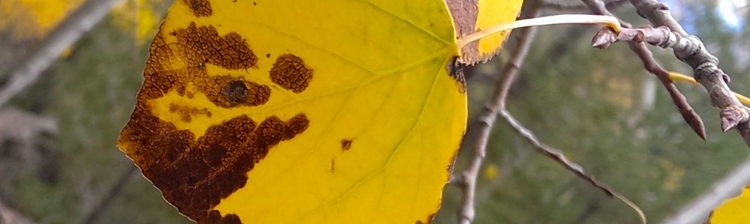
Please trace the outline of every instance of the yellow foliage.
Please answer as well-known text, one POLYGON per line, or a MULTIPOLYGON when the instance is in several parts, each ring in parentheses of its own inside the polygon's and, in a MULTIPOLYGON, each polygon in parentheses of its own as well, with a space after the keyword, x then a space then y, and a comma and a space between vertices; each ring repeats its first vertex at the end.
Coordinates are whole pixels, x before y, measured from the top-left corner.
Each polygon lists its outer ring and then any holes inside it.
MULTIPOLYGON (((449 171, 465 128, 467 112, 464 78, 452 68, 459 54, 454 22, 444 0, 393 1, 389 0, 331 0, 325 1, 265 0, 243 1, 176 0, 152 43, 136 108, 116 144, 181 213, 201 223, 429 223, 439 207, 443 188, 449 177, 449 171)), ((506 23, 514 20, 518 9, 500 9, 499 13, 506 23)))
POLYGON ((748 220, 750 220, 750 188, 746 187, 742 192, 740 196, 730 199, 725 202, 720 206, 715 209, 712 213, 710 217, 709 223, 714 224, 737 224, 748 223, 748 220))
MULTIPOLYGON (((478 4, 481 9, 477 16, 477 21, 475 26, 477 31, 486 29, 498 24, 502 24, 513 19, 516 15, 513 13, 508 13, 508 11, 519 11, 523 1, 510 1, 506 0, 502 1, 492 0, 478 0, 478 4)), ((500 48, 500 46, 508 36, 509 31, 503 31, 503 32, 490 35, 483 38, 478 41, 479 58, 488 58, 496 53, 500 48)))

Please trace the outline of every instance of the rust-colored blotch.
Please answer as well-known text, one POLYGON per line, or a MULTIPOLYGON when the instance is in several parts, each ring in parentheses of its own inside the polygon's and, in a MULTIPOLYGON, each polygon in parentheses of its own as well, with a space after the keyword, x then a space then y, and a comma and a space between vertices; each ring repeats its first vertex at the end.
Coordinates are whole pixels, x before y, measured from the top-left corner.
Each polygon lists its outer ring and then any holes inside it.
MULTIPOLYGON (((129 121, 121 133, 118 144, 125 153, 141 169, 143 173, 162 193, 165 199, 172 204, 183 214, 200 223, 242 223, 236 214, 221 214, 213 209, 220 201, 244 186, 248 180, 247 174, 280 142, 290 140, 307 130, 310 122, 305 113, 299 113, 285 121, 272 115, 258 122, 245 115, 238 116, 209 127, 203 136, 197 137, 189 130, 179 130, 172 124, 152 115, 148 102, 161 97, 171 91, 176 91, 180 96, 191 99, 197 91, 187 91, 187 85, 192 85, 200 93, 205 94, 212 103, 220 107, 229 108, 243 106, 252 107, 266 104, 271 94, 270 87, 227 74, 208 74, 205 66, 209 64, 230 70, 255 69, 257 58, 241 35, 231 32, 221 37, 213 26, 197 26, 192 22, 188 27, 167 31, 161 31, 155 38, 150 47, 150 53, 144 73, 144 83, 137 97, 138 101, 129 121), (177 38, 177 43, 166 43, 164 35, 171 35, 177 38), (175 65, 174 61, 183 61, 184 65, 175 65)), ((179 115, 182 121, 191 122, 193 116, 213 117, 210 110, 171 103, 168 110, 179 115)), ((201 7, 193 9, 193 13, 210 14, 210 5, 205 1, 190 1, 201 7)), ((309 78, 311 71, 304 70, 309 78)))
POLYGON ((212 15, 212 9, 209 1, 207 0, 183 0, 190 8, 195 16, 198 17, 208 17, 212 15))
POLYGON ((341 141, 341 145, 342 151, 347 151, 351 148, 352 142, 352 140, 350 139, 342 139, 341 141))
POLYGON ((202 115, 210 118, 212 115, 212 113, 206 109, 201 109, 188 107, 175 104, 170 104, 169 108, 170 112, 177 113, 180 115, 181 121, 186 122, 191 122, 192 120, 192 116, 197 115, 202 115))
POLYGON ((140 94, 147 99, 157 98, 171 90, 175 90, 181 95, 186 95, 186 86, 189 82, 196 86, 198 90, 206 95, 211 102, 220 107, 229 108, 241 106, 256 106, 265 104, 270 97, 270 87, 246 80, 236 78, 229 75, 209 75, 205 68, 206 64, 211 64, 228 69, 247 69, 254 68, 258 59, 246 42, 239 34, 231 32, 221 37, 213 26, 197 26, 192 22, 186 29, 179 29, 172 31, 170 35, 176 36, 178 41, 176 44, 166 44, 161 32, 157 35, 150 49, 150 54, 144 74, 145 80, 140 94), (170 58, 178 57, 185 61, 184 68, 171 68, 170 58))
POLYGON ((307 88, 313 76, 313 70, 306 67, 306 66, 302 58, 292 54, 283 54, 277 58, 270 71, 269 71, 272 82, 282 87, 295 93, 301 93, 307 88))
POLYGON ((434 218, 435 214, 436 213, 433 213, 429 215, 426 219, 426 221, 418 220, 414 223, 419 224, 427 224, 431 223, 434 218))
MULTIPOLYGON (((200 223, 216 223, 217 217, 210 216, 209 209, 217 205, 220 201, 245 185, 248 179, 246 174, 267 155, 272 148, 282 141, 290 140, 307 129, 309 122, 305 114, 301 113, 285 122, 274 116, 269 117, 258 124, 246 116, 237 117, 218 125, 210 127, 203 136, 195 140, 191 132, 177 130, 173 124, 165 122, 148 113, 146 105, 139 103, 128 124, 122 131, 119 145, 127 145, 127 154, 141 169, 143 173, 162 193, 165 199, 174 205, 183 214, 200 223)), ((234 220, 230 215, 221 218, 223 224, 225 219, 234 220)))

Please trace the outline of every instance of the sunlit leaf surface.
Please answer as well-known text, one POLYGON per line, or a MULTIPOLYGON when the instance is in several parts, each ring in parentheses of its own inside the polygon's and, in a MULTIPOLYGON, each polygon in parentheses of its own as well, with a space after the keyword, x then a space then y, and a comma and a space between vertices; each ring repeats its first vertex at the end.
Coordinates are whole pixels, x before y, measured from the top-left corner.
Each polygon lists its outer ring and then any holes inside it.
POLYGON ((728 200, 718 207, 712 212, 709 223, 714 224, 732 224, 747 223, 750 219, 750 188, 745 188, 740 196, 728 200))
MULTIPOLYGON (((144 174, 180 212, 200 223, 428 223, 440 205, 442 190, 449 177, 450 168, 466 124, 466 100, 463 76, 454 70, 454 61, 459 55, 451 12, 445 2, 437 0, 391 1, 332 0, 328 1, 256 0, 176 0, 151 46, 137 105, 118 142, 120 149, 140 167, 144 174)), ((478 48, 479 58, 495 51, 506 34, 501 34, 490 50, 485 43, 478 48)), ((509 8, 495 1, 508 10, 501 18, 512 22, 520 6, 519 0, 509 8)))

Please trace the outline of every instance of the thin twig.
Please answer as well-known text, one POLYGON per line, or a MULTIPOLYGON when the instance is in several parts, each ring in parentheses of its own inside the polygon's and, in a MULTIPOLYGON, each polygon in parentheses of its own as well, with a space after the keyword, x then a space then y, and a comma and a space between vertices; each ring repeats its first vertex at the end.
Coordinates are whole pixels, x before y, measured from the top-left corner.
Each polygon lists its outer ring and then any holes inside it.
POLYGON ((503 117, 506 122, 513 128, 515 132, 521 136, 534 146, 534 149, 563 165, 570 171, 577 175, 580 178, 587 181, 592 185, 601 190, 610 197, 614 197, 620 200, 630 207, 635 210, 643 224, 647 223, 646 217, 642 210, 633 202, 619 193, 613 190, 608 186, 598 181, 594 178, 585 173, 585 172, 581 166, 567 159, 565 155, 560 150, 550 147, 538 140, 534 134, 514 118, 506 108, 500 108, 499 115, 503 117))
MULTIPOLYGON (((524 46, 521 52, 514 52, 513 56, 505 66, 501 74, 504 74, 499 81, 499 93, 491 98, 495 101, 485 110, 485 115, 491 112, 493 118, 480 117, 480 120, 490 120, 494 123, 494 117, 498 114, 521 136, 534 146, 536 150, 558 162, 582 179, 588 182, 609 196, 617 198, 633 209, 638 215, 642 223, 647 223, 646 217, 642 210, 634 203, 624 196, 604 184, 599 182, 594 178, 586 174, 581 166, 568 160, 561 151, 547 146, 539 141, 534 134, 518 122, 506 109, 506 100, 510 89, 518 73, 517 73, 526 54, 529 46, 524 46), (522 56, 520 61, 514 61, 518 55, 522 56)), ((521 42, 528 45, 532 40, 528 38, 527 42, 521 42)), ((531 30, 532 38, 537 30, 531 30)), ((533 16, 538 15, 539 11, 535 11, 533 16)), ((474 181, 476 178, 476 173, 474 173, 474 181)), ((486 146, 486 139, 483 145, 486 146)), ((604 8, 604 3, 600 5, 604 8)), ((519 47, 523 46, 519 42, 519 47)))
POLYGON ((94 208, 94 210, 89 213, 83 223, 88 224, 94 223, 102 213, 108 209, 110 204, 122 191, 122 190, 132 178, 132 174, 137 170, 135 165, 130 164, 128 168, 122 172, 110 190, 94 208))
MULTIPOLYGON (((674 19, 670 14, 667 6, 653 0, 630 0, 641 16, 647 19, 655 26, 660 28, 626 29, 616 32, 603 30, 598 33, 593 41, 595 47, 605 47, 619 40, 629 40, 632 49, 636 41, 640 45, 646 43, 664 48, 671 48, 677 58, 693 68, 695 79, 708 91, 712 105, 720 109, 721 128, 724 132, 736 127, 746 145, 750 146, 750 108, 743 106, 728 86, 729 78, 718 66, 719 60, 708 52, 699 38, 687 34, 684 30, 674 19)), ((650 56, 650 52, 644 51, 645 47, 640 47, 636 53, 650 56)), ((659 75, 660 80, 664 80, 668 73, 660 69, 663 74, 659 75)), ((649 63, 644 59, 644 64, 649 63)), ((682 113, 684 117, 687 113, 682 113)), ((686 118, 690 124, 691 121, 686 118)))
MULTIPOLYGON (((472 159, 468 167, 461 175, 458 179, 463 192, 462 202, 458 212, 459 223, 464 224, 468 224, 472 223, 475 217, 475 199, 477 178, 484 159, 486 154, 487 145, 491 131, 496 119, 498 108, 503 106, 508 93, 502 86, 508 86, 517 74, 518 70, 522 65, 533 40, 537 29, 536 27, 528 27, 516 31, 517 43, 511 57, 505 65, 491 100, 477 120, 476 130, 478 128, 478 133, 474 139, 466 139, 473 144, 469 147, 474 153, 472 159)), ((532 18, 538 15, 539 3, 530 3, 527 9, 522 11, 524 13, 521 18, 532 18)))
MULTIPOLYGON (((544 9, 550 9, 558 11, 573 10, 584 10, 588 9, 588 6, 584 5, 574 4, 569 3, 561 2, 558 0, 548 0, 543 2, 542 7, 544 9)), ((621 6, 624 3, 628 1, 629 0, 614 0, 605 3, 605 7, 608 8, 613 8, 621 6)))
POLYGON ((44 39, 37 48, 22 60, 16 63, 3 78, 8 79, 6 83, 0 87, 0 108, 17 94, 36 81, 42 72, 48 68, 63 52, 67 48, 80 39, 82 35, 90 30, 108 14, 110 10, 119 0, 89 0, 76 9, 49 34, 44 39))
POLYGON ((734 128, 738 131, 746 144, 750 147, 750 108, 743 106, 728 86, 729 76, 722 71, 718 66, 719 60, 708 52, 702 42, 698 37, 687 34, 681 26, 671 15, 667 6, 655 0, 630 0, 637 10, 639 15, 647 19, 656 27, 664 26, 670 31, 667 38, 657 46, 664 48, 671 48, 678 59, 691 66, 694 72, 693 76, 708 92, 712 105, 720 109, 721 128, 724 131, 734 128))
MULTIPOLYGON (((668 92, 673 102, 686 122, 698 136, 705 140, 706 138, 705 128, 702 120, 698 114, 693 109, 687 101, 683 94, 676 87, 669 78, 668 72, 655 60, 650 50, 642 43, 637 43, 629 40, 628 44, 630 48, 641 60, 645 69, 657 77, 668 92)), ((595 14, 614 16, 605 6, 601 0, 582 0, 595 14)), ((601 32, 595 36, 593 41, 597 47, 606 47, 606 45, 599 44, 598 42, 612 38, 617 39, 617 35, 613 33, 610 35, 601 32)), ((622 30, 626 30, 632 26, 628 22, 621 21, 622 30)))
POLYGON ((675 31, 684 36, 687 36, 688 34, 681 26, 671 15, 667 6, 655 0, 630 0, 631 4, 637 9, 637 13, 642 17, 649 20, 655 27, 664 26, 668 27, 672 30, 675 31))

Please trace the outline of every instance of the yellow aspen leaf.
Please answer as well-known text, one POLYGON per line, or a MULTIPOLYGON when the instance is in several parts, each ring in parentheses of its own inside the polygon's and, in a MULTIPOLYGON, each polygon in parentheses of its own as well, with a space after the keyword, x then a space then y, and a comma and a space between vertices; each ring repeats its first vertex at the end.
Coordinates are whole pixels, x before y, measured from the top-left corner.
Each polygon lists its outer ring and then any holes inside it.
POLYGON ((733 198, 728 200, 718 207, 711 213, 709 223, 714 224, 732 224, 747 223, 750 218, 750 188, 746 187, 742 192, 740 196, 733 198))
POLYGON ((445 0, 337 0, 317 1, 295 0, 175 0, 152 43, 135 109, 116 144, 140 168, 143 173, 182 214, 199 223, 430 223, 440 204, 442 191, 465 129, 467 112, 464 79, 455 61, 471 64, 489 58, 499 48, 507 33, 494 34, 491 41, 459 46, 457 37, 465 36, 491 24, 512 22, 520 9, 522 0, 445 0))

